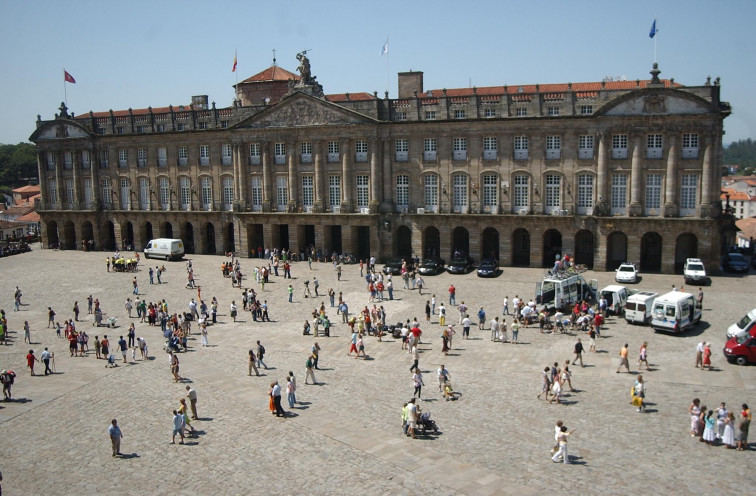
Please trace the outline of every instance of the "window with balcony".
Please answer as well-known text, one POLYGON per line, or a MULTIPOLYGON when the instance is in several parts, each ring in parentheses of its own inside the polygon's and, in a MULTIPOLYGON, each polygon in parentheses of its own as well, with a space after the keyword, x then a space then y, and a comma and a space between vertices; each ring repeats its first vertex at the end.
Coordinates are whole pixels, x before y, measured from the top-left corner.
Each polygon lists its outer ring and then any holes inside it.
POLYGON ((170 207, 170 185, 169 178, 165 177, 161 177, 158 179, 159 199, 161 210, 168 210, 170 207))
POLYGON ((56 180, 52 179, 48 181, 48 191, 50 204, 51 208, 57 208, 58 199, 57 184, 56 180))
POLYGON ((250 144, 249 151, 249 165, 260 165, 261 161, 260 145, 256 143, 252 143, 254 144, 250 144))
POLYGON ((618 134, 612 136, 612 159, 627 159, 628 155, 628 134, 618 134))
POLYGON ((84 169, 90 169, 91 167, 91 158, 90 151, 86 150, 85 150, 81 152, 81 168, 84 169))
POLYGON ((84 200, 84 209, 93 209, 93 200, 92 179, 90 178, 84 178, 83 182, 84 200))
POLYGON ((101 182, 101 186, 102 200, 104 205, 108 208, 112 206, 113 197, 113 193, 112 186, 110 178, 102 178, 101 182))
POLYGON ((428 174, 424 176, 424 201, 425 209, 430 212, 438 212, 439 189, 439 177, 435 174, 428 174))
POLYGON ((367 162, 368 149, 367 140, 355 140, 355 162, 367 162))
POLYGON ((328 197, 330 210, 333 212, 336 212, 340 211, 341 199, 341 177, 333 175, 328 177, 329 191, 329 195, 328 197))
POLYGON ((544 201, 545 213, 550 214, 561 209, 561 176, 557 174, 547 174, 545 178, 545 196, 544 201))
POLYGON ((74 186, 73 179, 65 179, 65 189, 66 195, 65 199, 68 209, 73 209, 74 203, 74 186))
POLYGON ((339 162, 340 158, 340 143, 337 141, 329 141, 327 144, 327 161, 330 163, 335 163, 339 162))
POLYGON ((651 134, 647 135, 646 158, 649 159, 661 159, 663 150, 663 138, 661 134, 651 134))
POLYGON ((147 149, 145 148, 138 148, 137 151, 137 165, 140 167, 146 167, 147 165, 147 149))
POLYGON ((467 160, 467 138, 453 138, 453 160, 467 160))
POLYGON ((682 137, 682 159, 697 159, 699 156, 699 135, 696 133, 684 133, 682 137))
POLYGON ((430 111, 425 111, 425 120, 436 120, 436 111, 434 110, 430 111))
POLYGON ((465 119, 466 117, 466 111, 461 109, 459 110, 455 110, 454 113, 454 118, 457 119, 465 119))
POLYGON ((228 166, 232 165, 232 148, 231 144, 223 144, 221 148, 221 164, 224 166, 228 166))
POLYGON ((452 204, 453 202, 453 212, 458 213, 467 213, 468 199, 468 176, 463 174, 458 174, 452 177, 453 193, 452 204))
POLYGON ((179 178, 179 190, 180 208, 183 210, 189 210, 191 203, 191 186, 190 179, 184 176, 179 178))
POLYGON ((611 211, 612 215, 626 215, 627 190, 627 174, 613 174, 611 180, 611 211))
POLYGON ((356 178, 356 185, 357 193, 356 197, 357 203, 357 207, 360 209, 368 208, 369 204, 369 176, 365 175, 357 175, 356 178))
POLYGON ((546 136, 546 159, 560 159, 561 155, 561 136, 546 136))
POLYGON ((100 150, 100 168, 108 168, 108 150, 100 150))
POLYGON ((120 181, 120 201, 122 210, 126 210, 130 209, 131 200, 131 196, 130 181, 126 178, 122 178, 120 181))
POLYGON ((301 163, 306 164, 312 163, 313 158, 312 155, 312 142, 302 142, 300 145, 300 159, 301 163))
POLYGON ((210 166, 210 149, 209 145, 200 145, 199 154, 200 163, 199 161, 200 166, 210 166))
POLYGON ((403 211, 407 209, 409 205, 409 175, 398 175, 396 178, 396 205, 399 210, 403 211))
POLYGON ((662 174, 658 173, 650 173, 646 175, 645 186, 645 215, 660 215, 661 211, 662 183, 662 174))
POLYGON ((186 127, 184 123, 177 123, 176 126, 176 130, 179 131, 185 131, 186 129, 186 127))
POLYGON ((227 176, 222 179, 222 197, 224 209, 225 210, 229 211, 233 209, 234 195, 233 178, 227 176))
POLYGON ((119 126, 117 127, 116 128, 116 134, 121 135, 125 133, 125 130, 123 126, 119 126))
POLYGON ((68 151, 64 152, 64 168, 69 170, 73 168, 73 156, 72 152, 68 151))
POLYGON ((302 176, 302 184, 303 206, 306 211, 312 211, 314 203, 314 180, 313 176, 302 176))
POLYGON ((188 150, 186 146, 182 146, 178 148, 177 157, 178 155, 178 165, 181 166, 187 166, 188 164, 188 150))
POLYGON ((408 161, 408 155, 409 147, 407 139, 396 139, 395 142, 395 161, 408 161))
POLYGON ((201 196, 202 210, 212 210, 213 197, 212 194, 212 179, 209 177, 201 177, 201 196))
POLYGON ((158 161, 158 167, 166 167, 168 162, 167 157, 167 148, 165 147, 159 147, 157 151, 158 161))
POLYGON ((157 124, 156 127, 156 131, 159 132, 165 132, 165 124, 157 124))
POLYGON ((437 157, 437 138, 426 138, 424 141, 424 150, 423 159, 426 161, 436 161, 437 157))
POLYGON ((696 212, 697 196, 697 174, 682 174, 681 180, 680 199, 680 216, 694 216, 696 212))
POLYGON ((276 200, 277 210, 283 212, 287 211, 288 205, 288 180, 286 176, 280 175, 276 177, 276 200))
POLYGON ((150 196, 149 183, 149 179, 145 177, 141 177, 139 180, 139 202, 141 210, 146 210, 149 208, 150 196))
POLYGON ((594 155, 594 135, 580 135, 578 138, 578 159, 593 159, 594 155))
POLYGON ((577 208, 578 214, 587 215, 591 215, 594 207, 594 176, 591 174, 579 174, 577 177, 577 208))
POLYGON ((489 213, 498 213, 498 175, 494 174, 485 174, 482 179, 482 203, 484 212, 489 213))
POLYGON ((120 168, 126 168, 128 165, 128 151, 125 149, 119 149, 118 152, 118 164, 120 168))
POLYGON ((522 174, 518 174, 514 176, 513 201, 513 208, 516 213, 527 212, 529 209, 529 176, 522 174))
POLYGON ((286 162, 286 147, 285 143, 274 143, 274 161, 276 165, 284 165, 286 162))
POLYGON ((519 160, 523 160, 528 158, 528 147, 529 145, 527 136, 515 136, 514 139, 514 159, 519 160))
POLYGON ((201 130, 206 130, 208 127, 208 123, 204 121, 200 121, 202 122, 198 122, 198 129, 201 130))
POLYGON ((483 160, 496 160, 498 151, 498 141, 496 137, 483 137, 483 160))
POLYGON ((261 211, 263 198, 262 191, 262 180, 259 176, 255 176, 251 178, 251 203, 253 211, 261 211))

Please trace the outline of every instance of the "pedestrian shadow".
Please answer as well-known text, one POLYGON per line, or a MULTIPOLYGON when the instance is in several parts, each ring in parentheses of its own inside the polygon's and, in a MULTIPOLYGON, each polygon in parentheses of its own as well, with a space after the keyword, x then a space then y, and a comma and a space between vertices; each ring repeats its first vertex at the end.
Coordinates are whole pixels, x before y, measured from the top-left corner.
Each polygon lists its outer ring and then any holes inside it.
POLYGON ((196 446, 200 443, 197 441, 189 441, 185 440, 184 443, 184 445, 189 446, 196 446))
POLYGON ((587 466, 587 462, 583 459, 583 457, 574 456, 570 456, 568 455, 569 464, 587 466))
POLYGON ((206 434, 206 431, 197 429, 194 429, 194 430, 190 432, 191 433, 186 436, 188 437, 195 437, 202 436, 206 434))
POLYGON ((307 402, 297 401, 297 403, 295 404, 302 406, 307 406, 312 404, 311 402, 307 402))
POLYGON ((290 410, 293 409, 304 410, 309 409, 309 406, 302 406, 300 402, 299 406, 289 406, 290 410))
MULTIPOLYGON (((585 368, 595 368, 596 366, 592 364, 586 364, 581 367, 585 368)), ((572 364, 576 367, 578 366, 576 364, 572 364)))
POLYGON ((120 456, 121 459, 126 459, 139 458, 140 456, 136 453, 131 453, 125 454, 127 453, 122 453, 120 456))
POLYGON ((200 421, 204 421, 202 422, 208 421, 212 421, 215 419, 212 417, 199 417, 195 420, 200 421))
POLYGON ((314 370, 323 371, 331 371, 335 369, 332 368, 318 368, 314 370))
POLYGON ((608 350, 596 350, 595 353, 608 353, 608 350))
POLYGON ((6 401, 9 403, 18 403, 23 404, 32 402, 34 400, 27 398, 12 398, 6 401))
POLYGON ((299 416, 299 414, 290 410, 288 411, 286 411, 282 417, 279 418, 295 418, 299 416))

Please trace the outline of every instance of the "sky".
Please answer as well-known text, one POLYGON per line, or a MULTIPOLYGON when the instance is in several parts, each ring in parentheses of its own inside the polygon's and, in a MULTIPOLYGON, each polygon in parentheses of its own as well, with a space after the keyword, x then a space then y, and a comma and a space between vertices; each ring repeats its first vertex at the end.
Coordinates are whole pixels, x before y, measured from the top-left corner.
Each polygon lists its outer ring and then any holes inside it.
POLYGON ((37 114, 51 120, 66 95, 69 109, 76 113, 189 104, 193 95, 206 95, 220 107, 232 105, 234 84, 272 65, 274 49, 278 65, 295 73, 297 53, 307 48, 313 73, 327 93, 388 91, 391 98, 397 97, 397 71, 424 71, 424 89, 599 81, 608 76, 647 80, 654 58, 654 41, 649 36, 652 21, 657 17, 657 57, 663 77, 691 87, 705 84, 706 76, 721 77, 721 99, 731 103, 733 112, 725 121, 724 143, 756 137, 756 100, 752 94, 756 77, 756 45, 753 33, 756 22, 756 0, 637 0, 630 2, 607 0, 542 0, 537 2, 493 0, 415 2, 387 0, 367 3, 361 0, 215 1, 135 0, 123 1, 48 0, 26 1, 0 0, 0 89, 7 97, 0 113, 0 143, 23 143, 34 132, 37 114), (63 68, 77 80, 64 86, 63 68), (237 74, 231 71, 235 52, 238 58, 237 74), (381 49, 388 39, 389 53, 381 56, 381 49))

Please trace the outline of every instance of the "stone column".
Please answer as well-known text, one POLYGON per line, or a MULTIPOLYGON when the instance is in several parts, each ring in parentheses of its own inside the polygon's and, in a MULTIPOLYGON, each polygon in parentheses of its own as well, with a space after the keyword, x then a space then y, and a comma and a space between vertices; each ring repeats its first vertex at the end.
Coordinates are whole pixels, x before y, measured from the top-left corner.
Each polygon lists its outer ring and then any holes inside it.
POLYGON ((370 158, 370 178, 369 182, 370 186, 370 192, 369 211, 371 214, 378 213, 381 196, 379 192, 380 181, 379 177, 377 157, 375 150, 375 146, 373 143, 370 158))
POLYGON ((289 230, 288 228, 289 238, 288 242, 289 244, 289 248, 293 253, 292 258, 297 261, 299 256, 300 250, 300 226, 295 224, 289 223, 289 230))
POLYGON ((81 210, 81 200, 83 196, 80 192, 80 186, 79 169, 81 162, 80 155, 82 151, 77 149, 72 151, 72 163, 74 195, 73 200, 74 210, 81 210))
POLYGON ((387 139, 382 142, 382 161, 383 165, 380 170, 379 173, 381 177, 381 197, 380 201, 382 210, 388 212, 393 212, 395 203, 393 184, 393 176, 392 171, 393 155, 391 149, 392 141, 387 139))
POLYGON ((597 164, 597 194, 596 203, 594 209, 594 215, 599 216, 604 216, 608 215, 609 211, 607 199, 608 176, 607 147, 606 143, 607 137, 605 133, 602 132, 598 134, 599 142, 597 164))
POLYGON ((224 226, 225 224, 222 219, 218 219, 218 222, 213 224, 214 228, 215 240, 215 253, 218 254, 225 255, 224 236, 224 226))
POLYGON ((297 197, 298 183, 295 166, 295 157, 293 151, 294 145, 287 147, 291 149, 287 155, 288 169, 288 178, 287 182, 288 190, 288 208, 289 212, 295 212, 298 201, 297 197))
POLYGON ((319 224, 314 225, 315 242, 315 246, 316 252, 319 248, 322 254, 326 255, 330 255, 330 253, 326 253, 324 244, 325 242, 325 235, 326 235, 324 226, 319 224))
POLYGON ((439 231, 439 239, 440 243, 439 252, 439 257, 449 260, 451 259, 452 242, 451 235, 451 228, 445 225, 443 226, 437 226, 439 231))
POLYGON ((269 145, 266 141, 262 146, 263 147, 262 158, 262 166, 263 170, 262 187, 263 201, 262 208, 264 212, 271 212, 271 174, 269 160, 269 145))
POLYGON ((678 232, 670 230, 665 230, 659 233, 662 238, 661 270, 663 274, 674 274, 675 268, 675 261, 676 239, 679 234, 678 232))
POLYGON ((354 236, 356 230, 353 226, 349 225, 342 225, 342 253, 350 253, 354 254, 356 250, 353 244, 356 236, 354 236))
POLYGON ((321 149, 323 145, 318 141, 313 142, 314 166, 314 180, 315 198, 313 211, 323 213, 325 208, 324 193, 322 159, 321 149))
POLYGON ((502 266, 512 266, 512 231, 511 226, 500 225, 499 232, 499 264, 502 266), (504 231, 505 227, 509 231, 504 231))
POLYGON ((642 207, 640 199, 641 195, 642 174, 641 169, 642 156, 641 145, 641 136, 636 136, 633 140, 633 146, 631 164, 631 199, 628 212, 630 216, 640 216, 642 213, 642 207))
POLYGON ((239 217, 234 221, 235 235, 234 240, 235 244, 234 249, 238 256, 251 258, 250 251, 250 247, 248 246, 247 227, 244 217, 239 217))
POLYGON ((341 143, 342 173, 342 196, 341 213, 350 213, 353 211, 352 206, 352 200, 351 195, 352 179, 349 166, 349 153, 348 142, 346 141, 341 143))
POLYGON ((712 148, 714 140, 707 136, 705 139, 705 144, 703 156, 702 171, 701 197, 700 214, 701 218, 713 218, 716 214, 714 207, 714 198, 719 197, 715 193, 720 189, 718 184, 714 181, 713 174, 713 152, 712 148))
POLYGON ((61 193, 63 189, 62 186, 62 177, 61 170, 62 166, 63 156, 62 152, 58 151, 55 152, 56 156, 55 172, 56 186, 56 192, 57 204, 52 208, 58 209, 62 208, 63 201, 63 197, 61 193))
POLYGON ((678 162, 679 160, 677 148, 677 139, 675 135, 669 135, 670 145, 668 150, 666 174, 665 202, 663 207, 664 217, 678 217, 677 193, 678 183, 677 177, 678 171, 678 162))

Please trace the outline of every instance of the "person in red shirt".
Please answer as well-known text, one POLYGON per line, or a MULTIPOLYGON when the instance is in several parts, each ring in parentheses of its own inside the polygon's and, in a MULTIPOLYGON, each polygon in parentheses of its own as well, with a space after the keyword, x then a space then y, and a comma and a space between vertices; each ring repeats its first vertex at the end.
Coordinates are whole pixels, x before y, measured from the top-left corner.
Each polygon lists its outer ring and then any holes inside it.
POLYGON ((415 326, 409 331, 413 334, 414 340, 416 344, 420 344, 420 337, 422 333, 421 329, 419 327, 415 326))
POLYGON ((456 305, 456 301, 455 297, 456 293, 456 289, 452 283, 449 288, 449 304, 452 305, 456 305))
POLYGON ((32 377, 33 376, 35 375, 34 368, 35 362, 39 362, 39 361, 34 354, 34 350, 29 350, 29 352, 26 357, 27 363, 27 365, 30 369, 32 377))
POLYGON ((594 318, 594 322, 596 335, 600 337, 600 328, 604 321, 604 319, 601 315, 600 313, 597 313, 594 318))

